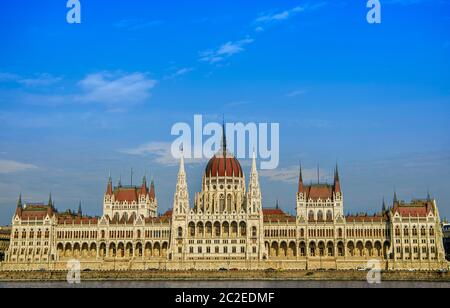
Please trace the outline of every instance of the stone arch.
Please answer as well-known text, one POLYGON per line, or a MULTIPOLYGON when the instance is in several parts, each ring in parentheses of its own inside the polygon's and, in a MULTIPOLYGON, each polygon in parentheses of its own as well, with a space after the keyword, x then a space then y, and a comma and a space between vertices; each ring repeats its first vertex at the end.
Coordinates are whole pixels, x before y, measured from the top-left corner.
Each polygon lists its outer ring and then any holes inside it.
POLYGON ((195 237, 196 232, 195 227, 196 229, 196 226, 194 222, 190 222, 188 226, 189 234, 190 237, 195 237))
POLYGON ((152 244, 151 242, 147 242, 145 245, 145 257, 150 258, 152 257, 152 244))
POLYGON ((247 226, 245 222, 243 220, 241 223, 240 221, 239 228, 240 229, 239 232, 240 236, 243 237, 247 236, 247 226))
POLYGON ((309 244, 309 254, 311 257, 315 257, 317 254, 316 243, 313 241, 312 240, 309 244))
POLYGON ((362 241, 358 241, 356 245, 357 256, 358 255, 360 257, 364 256, 364 246, 362 241))
POLYGON ((334 257, 335 253, 334 244, 332 241, 328 241, 326 251, 328 257, 334 257))
POLYGON ((286 242, 284 241, 282 241, 280 245, 280 248, 279 255, 284 258, 287 257, 287 253, 288 247, 286 242))
POLYGON ((302 242, 300 242, 299 248, 300 256, 305 257, 306 257, 307 253, 307 249, 306 244, 303 240, 302 242))
POLYGON ((320 221, 324 221, 324 218, 322 210, 319 210, 317 214, 317 221, 322 222, 320 221))
POLYGON ((199 237, 203 237, 204 235, 204 226, 202 222, 198 222, 197 225, 197 234, 199 237))
POLYGON ((367 252, 367 256, 372 257, 373 255, 373 245, 371 241, 367 241, 365 244, 365 251, 367 252))
POLYGON ((76 258, 81 256, 81 248, 80 243, 75 243, 73 247, 73 256, 76 258))
POLYGON ((318 248, 319 256, 323 257, 324 255, 325 257, 325 243, 322 241, 320 241, 318 245, 318 248))
POLYGON ((385 259, 389 259, 390 249, 391 244, 390 243, 389 241, 385 241, 383 244, 383 255, 385 259))
POLYGON ((292 240, 289 244, 288 249, 288 257, 297 257, 297 247, 295 242, 293 241, 292 240))
POLYGON ((223 221, 222 228, 222 235, 226 237, 229 237, 230 233, 230 226, 228 222, 226 220, 224 223, 223 221))
POLYGON ((117 257, 122 258, 125 256, 125 248, 124 243, 120 242, 117 247, 117 257))
POLYGON ((64 245, 62 243, 58 243, 57 246, 57 254, 59 258, 64 257, 64 245))
POLYGON ((126 245, 125 254, 125 258, 126 256, 128 258, 133 257, 133 244, 130 242, 129 241, 126 245))
POLYGON ((161 246, 159 242, 155 242, 157 243, 154 243, 153 248, 153 256, 156 257, 160 257, 161 255, 161 246))
POLYGON ((216 237, 220 237, 221 235, 221 226, 220 222, 215 222, 214 225, 214 236, 216 237))
POLYGON ((333 215, 331 210, 328 210, 326 216, 326 220, 329 222, 333 221, 333 215))
POLYGON ((353 241, 349 241, 347 244, 348 255, 352 257, 356 256, 355 255, 355 246, 353 241))
POLYGON ((111 243, 109 246, 109 255, 110 257, 114 257, 114 259, 117 255, 117 247, 115 243, 111 243))
POLYGON ((270 256, 273 257, 278 257, 279 253, 279 247, 278 242, 274 241, 274 243, 273 241, 271 245, 270 256))
POLYGON ((81 249, 81 257, 85 258, 88 257, 89 253, 89 247, 88 242, 87 244, 86 242, 82 244, 81 249))
POLYGON ((206 221, 205 227, 205 231, 206 237, 207 237, 211 238, 212 236, 212 232, 213 228, 212 227, 212 223, 208 221, 207 223, 206 221))
POLYGON ((65 257, 72 257, 73 253, 72 247, 71 243, 66 243, 64 250, 65 250, 64 253, 65 257))
POLYGON ((376 255, 378 257, 382 257, 382 245, 380 241, 376 241, 374 246, 376 255))
POLYGON ((238 227, 238 223, 235 221, 234 220, 231 224, 231 236, 234 237, 238 237, 239 232, 238 227))
POLYGON ((343 242, 341 241, 339 241, 337 247, 337 255, 340 257, 344 257, 345 255, 345 247, 343 242))
POLYGON ((100 245, 99 252, 99 256, 102 258, 106 257, 107 251, 106 247, 106 243, 101 243, 100 245))
POLYGON ((140 242, 138 242, 135 247, 135 252, 138 257, 142 257, 143 255, 143 250, 142 243, 140 242))
POLYGON ((165 257, 167 257, 168 247, 168 242, 163 242, 161 250, 161 257, 167 258, 165 257))

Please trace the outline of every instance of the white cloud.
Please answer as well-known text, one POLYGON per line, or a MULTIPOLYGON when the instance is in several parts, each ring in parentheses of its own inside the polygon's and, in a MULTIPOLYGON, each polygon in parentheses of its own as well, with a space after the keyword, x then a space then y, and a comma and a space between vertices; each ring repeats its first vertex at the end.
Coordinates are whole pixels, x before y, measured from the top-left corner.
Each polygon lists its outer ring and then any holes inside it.
POLYGON ((50 75, 52 74, 45 73, 39 74, 33 77, 26 77, 11 73, 5 72, 0 72, 0 82, 12 82, 20 84, 29 87, 39 87, 48 86, 60 82, 63 78, 50 75))
POLYGON ((142 103, 149 99, 151 96, 151 91, 156 85, 158 81, 150 79, 143 73, 119 74, 115 74, 104 72, 89 75, 84 79, 79 82, 79 85, 84 92, 76 98, 76 100, 85 103, 97 103, 109 105, 116 105, 120 104, 125 105, 130 105, 142 103))
MULTIPOLYGON (((300 13, 317 9, 325 5, 325 2, 321 2, 311 5, 298 6, 293 8, 278 12, 272 13, 274 12, 268 13, 262 13, 254 22, 254 24, 260 25, 285 21, 295 16, 300 13)), ((255 30, 259 28, 258 26, 255 30)))
POLYGON ((13 173, 31 170, 39 168, 31 164, 27 164, 9 160, 0 160, 0 174, 6 174, 13 173))
POLYGON ((307 93, 307 91, 302 89, 300 90, 296 90, 287 94, 286 93, 286 97, 290 97, 290 98, 299 96, 307 93))
MULTIPOLYGON (((272 170, 263 170, 260 172, 261 176, 267 178, 271 181, 278 182, 294 183, 298 183, 299 177, 299 166, 293 166, 286 168, 280 168, 272 170)), ((303 179, 306 184, 311 181, 317 182, 317 169, 302 169, 303 179)), ((326 181, 331 179, 330 175, 325 171, 319 168, 320 176, 321 181, 327 180, 326 181)))
MULTIPOLYGON (((139 146, 135 148, 119 150, 120 153, 137 156, 149 156, 154 158, 154 162, 161 165, 166 166, 176 166, 179 164, 179 160, 173 157, 171 149, 172 144, 168 142, 151 142, 139 146)), ((207 159, 185 159, 185 164, 191 164, 204 163, 207 159)))
POLYGON ((280 12, 271 14, 265 14, 259 17, 255 20, 255 23, 265 23, 277 21, 281 21, 286 20, 295 15, 301 12, 305 11, 305 8, 299 6, 294 8, 280 12))
POLYGON ((190 73, 191 72, 195 70, 194 68, 182 68, 180 69, 179 69, 172 74, 169 75, 164 78, 167 79, 175 79, 175 78, 183 76, 190 73))
POLYGON ((124 19, 114 24, 115 27, 119 29, 123 29, 133 31, 135 31, 152 27, 160 24, 161 22, 157 20, 148 21, 140 19, 124 19))
POLYGON ((236 41, 230 41, 220 46, 218 49, 205 51, 200 53, 200 61, 209 63, 214 64, 222 61, 232 56, 240 53, 245 51, 244 46, 248 45, 254 42, 254 40, 250 38, 247 38, 242 40, 236 41))

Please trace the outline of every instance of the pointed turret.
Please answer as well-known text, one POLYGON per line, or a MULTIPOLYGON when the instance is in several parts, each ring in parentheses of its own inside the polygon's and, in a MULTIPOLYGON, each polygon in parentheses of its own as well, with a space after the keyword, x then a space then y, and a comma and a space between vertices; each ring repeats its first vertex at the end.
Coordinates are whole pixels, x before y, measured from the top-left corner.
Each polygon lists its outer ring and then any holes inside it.
POLYGON ((147 181, 146 176, 144 176, 142 181, 141 190, 140 194, 146 196, 148 192, 147 183, 147 181))
POLYGON ((227 149, 227 145, 226 130, 225 119, 223 119, 222 132, 222 146, 223 156, 226 157, 227 149))
POLYGON ((21 217, 23 208, 22 200, 22 196, 20 193, 19 198, 17 204, 15 215, 18 217, 21 217))
POLYGON ((189 201, 188 188, 187 184, 185 168, 184 159, 184 154, 182 149, 177 184, 174 199, 174 205, 173 207, 175 214, 187 214, 189 207, 189 201))
POLYGON ((19 198, 17 204, 17 208, 22 208, 23 207, 22 200, 22 196, 20 192, 19 198))
POLYGON ((394 199, 393 200, 394 206, 398 203, 398 199, 396 189, 394 192, 394 199))
POLYGON ((298 188, 298 192, 299 194, 304 192, 304 188, 303 175, 302 166, 300 162, 299 178, 298 188))
POLYGON ((338 164, 336 164, 336 166, 334 178, 334 189, 336 193, 340 193, 341 191, 340 179, 339 172, 338 164))
POLYGON ((53 207, 54 203, 52 199, 52 195, 50 191, 49 197, 48 206, 53 207))
POLYGON ((249 182, 249 188, 247 194, 247 211, 254 214, 262 212, 262 202, 258 171, 257 168, 256 154, 254 150, 252 161, 252 165, 249 182))
POLYGON ((383 214, 387 212, 387 208, 385 200, 385 198, 383 198, 382 207, 382 212, 383 214))
POLYGON ((82 214, 82 204, 80 200, 79 202, 78 212, 78 216, 80 216, 81 218, 82 214))
POLYGON ((154 180, 152 180, 151 183, 150 187, 150 191, 149 195, 151 200, 155 200, 156 199, 155 188, 154 180))
POLYGON ((109 178, 107 186, 106 195, 110 195, 109 196, 113 195, 113 188, 111 175, 109 175, 109 178))

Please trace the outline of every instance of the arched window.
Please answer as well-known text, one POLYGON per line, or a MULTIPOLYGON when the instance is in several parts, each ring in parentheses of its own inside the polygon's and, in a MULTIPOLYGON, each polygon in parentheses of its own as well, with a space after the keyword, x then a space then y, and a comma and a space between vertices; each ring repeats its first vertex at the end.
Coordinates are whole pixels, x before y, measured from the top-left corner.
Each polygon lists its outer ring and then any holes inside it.
POLYGON ((327 221, 333 221, 333 215, 330 209, 329 211, 328 209, 327 214, 327 221))
POLYGON ((430 236, 434 236, 435 235, 434 228, 432 227, 430 227, 430 236))
POLYGON ((308 219, 310 221, 314 221, 315 220, 314 213, 312 210, 310 212, 309 210, 308 219))
POLYGON ((321 211, 319 211, 317 216, 317 220, 319 221, 323 221, 324 219, 323 220, 324 216, 323 218, 323 212, 321 211))
POLYGON ((408 227, 404 227, 404 236, 409 236, 409 231, 408 227))
POLYGON ((189 235, 192 237, 196 236, 195 235, 195 225, 192 221, 189 225, 189 235))
POLYGON ((178 230, 178 237, 181 238, 183 237, 183 231, 182 227, 179 227, 178 230))
POLYGON ((257 237, 257 229, 254 225, 252 228, 252 237, 257 237))

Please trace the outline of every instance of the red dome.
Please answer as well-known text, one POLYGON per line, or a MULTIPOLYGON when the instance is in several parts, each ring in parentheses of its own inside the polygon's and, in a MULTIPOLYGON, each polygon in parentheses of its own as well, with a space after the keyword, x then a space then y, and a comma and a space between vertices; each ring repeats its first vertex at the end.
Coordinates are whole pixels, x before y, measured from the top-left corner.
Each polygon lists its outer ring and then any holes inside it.
POLYGON ((217 176, 222 177, 232 177, 233 175, 236 177, 243 177, 243 173, 242 168, 238 160, 231 155, 226 155, 222 156, 222 155, 218 156, 216 155, 211 159, 207 165, 205 172, 206 177, 213 177, 217 176))

